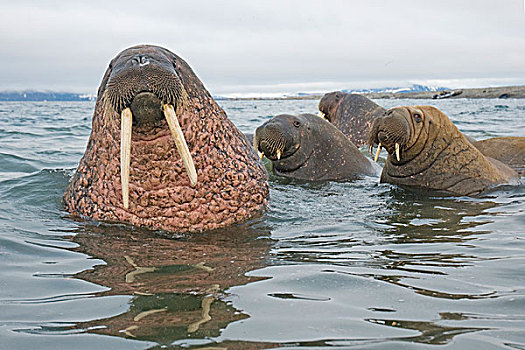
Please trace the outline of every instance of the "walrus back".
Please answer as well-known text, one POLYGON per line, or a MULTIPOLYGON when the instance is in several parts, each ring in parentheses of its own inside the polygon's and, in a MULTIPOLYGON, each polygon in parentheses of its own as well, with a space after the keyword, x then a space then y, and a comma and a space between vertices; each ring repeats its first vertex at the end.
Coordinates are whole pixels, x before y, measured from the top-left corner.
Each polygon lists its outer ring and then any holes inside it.
POLYGON ((479 141, 474 141, 473 145, 482 152, 485 156, 493 158, 507 165, 512 169, 516 171, 519 175, 524 176, 525 174, 525 137, 496 137, 479 141))

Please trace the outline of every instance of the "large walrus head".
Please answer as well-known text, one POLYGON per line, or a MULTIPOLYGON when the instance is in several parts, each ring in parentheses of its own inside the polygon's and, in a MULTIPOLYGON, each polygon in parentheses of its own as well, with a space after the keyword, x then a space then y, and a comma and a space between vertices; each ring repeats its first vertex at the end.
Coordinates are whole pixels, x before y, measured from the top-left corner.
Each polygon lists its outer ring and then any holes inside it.
POLYGON ((297 115, 282 114, 273 118, 257 128, 254 137, 254 147, 274 163, 274 169, 283 172, 292 171, 303 165, 308 159, 313 151, 313 144, 309 141, 310 135, 310 123, 308 119, 305 115, 297 115))
POLYGON ((325 94, 320 100, 318 106, 319 111, 319 115, 327 120, 332 123, 334 123, 336 112, 343 99, 345 93, 341 91, 336 91, 325 94))
POLYGON ((335 126, 358 147, 362 145, 366 144, 371 124, 374 119, 384 114, 385 109, 366 97, 358 94, 353 94, 336 91, 324 95, 319 102, 319 114, 335 126))
POLYGON ((375 156, 376 161, 382 146, 389 152, 381 177, 381 181, 396 184, 421 188, 460 195, 475 195, 500 184, 514 184, 517 174, 500 162, 487 158, 468 141, 447 116, 438 109, 431 106, 406 106, 392 108, 373 122, 369 135, 368 144, 372 148, 375 144, 379 146, 375 156))
POLYGON ((99 88, 92 124, 92 130, 85 153, 64 195, 64 200, 67 210, 74 215, 85 216, 101 221, 129 223, 133 225, 178 232, 191 232, 215 229, 244 221, 261 212, 267 204, 268 191, 267 174, 244 137, 215 102, 186 62, 168 50, 157 46, 143 45, 124 50, 111 61, 99 88))
MULTIPOLYGON (((425 141, 428 135, 429 125, 433 122, 429 117, 432 110, 426 107, 428 116, 424 113, 423 108, 428 106, 416 106, 414 107, 408 106, 406 107, 399 107, 393 108, 385 112, 384 116, 374 120, 370 130, 368 144, 371 149, 374 145, 378 145, 378 149, 375 158, 376 161, 382 146, 391 156, 392 163, 401 162, 401 156, 410 157, 407 153, 419 154, 421 150, 420 147, 412 148, 420 138, 425 141)), ((420 142, 420 146, 424 146, 426 142, 420 142)))

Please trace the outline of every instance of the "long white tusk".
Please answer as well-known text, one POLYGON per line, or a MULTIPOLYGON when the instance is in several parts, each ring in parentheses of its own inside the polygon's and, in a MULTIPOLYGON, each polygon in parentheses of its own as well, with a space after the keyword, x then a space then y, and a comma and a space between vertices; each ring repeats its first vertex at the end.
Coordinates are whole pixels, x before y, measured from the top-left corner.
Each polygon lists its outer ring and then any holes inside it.
POLYGON ((121 181, 123 204, 125 209, 129 209, 129 185, 130 163, 131 144, 132 126, 132 113, 130 109, 126 107, 121 113, 121 142, 120 149, 121 181))
POLYGON ((381 143, 379 143, 378 148, 375 155, 374 160, 376 163, 379 157, 379 155, 381 151, 381 143))
POLYGON ((277 150, 276 155, 278 160, 282 159, 281 158, 281 151, 279 150, 277 150))
POLYGON ((181 157, 192 185, 197 185, 197 175, 193 160, 188 147, 183 133, 181 129, 177 118, 173 106, 169 104, 163 104, 163 110, 164 114, 168 123, 169 128, 174 139, 178 151, 181 157))
POLYGON ((255 150, 260 158, 261 162, 263 158, 264 157, 264 153, 259 152, 258 145, 258 140, 256 132, 253 137, 253 146, 255 150))
POLYGON ((320 111, 318 113, 318 117, 325 119, 326 119, 325 115, 326 114, 320 111))
POLYGON ((395 149, 396 157, 397 161, 400 161, 400 145, 397 143, 395 143, 395 149))

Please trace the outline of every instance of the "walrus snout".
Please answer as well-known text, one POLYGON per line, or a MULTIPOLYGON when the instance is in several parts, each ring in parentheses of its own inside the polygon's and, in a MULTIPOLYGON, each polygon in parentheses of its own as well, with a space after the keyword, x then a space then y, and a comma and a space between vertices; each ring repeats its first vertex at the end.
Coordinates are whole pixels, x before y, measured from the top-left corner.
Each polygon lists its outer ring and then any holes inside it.
POLYGON ((150 92, 142 92, 135 96, 132 101, 129 108, 130 108, 133 116, 133 123, 138 127, 150 128, 157 125, 165 120, 162 110, 162 103, 160 99, 154 94, 150 92))
POLYGON ((384 132, 385 131, 380 131, 377 136, 379 142, 385 145, 386 145, 389 139, 389 137, 388 133, 384 132))
POLYGON ((107 73, 107 80, 102 89, 104 98, 107 102, 107 106, 111 107, 118 113, 129 107, 137 96, 142 93, 148 92, 154 95, 164 104, 170 104, 174 106, 177 113, 182 113, 184 107, 187 103, 187 93, 177 71, 176 67, 166 54, 156 48, 140 47, 135 47, 127 50, 113 60, 111 63, 107 73))
POLYGON ((289 136, 284 134, 286 133, 277 123, 267 122, 261 126, 256 129, 254 147, 269 159, 272 160, 279 160, 285 152, 285 150, 289 136))
POLYGON ((296 116, 287 114, 279 114, 256 129, 254 140, 254 147, 269 159, 273 161, 292 156, 300 147, 300 140, 303 129, 309 129, 307 120, 300 115, 296 116))
POLYGON ((382 146, 389 154, 394 155, 398 163, 401 159, 401 151, 406 145, 411 136, 411 127, 404 113, 396 109, 392 109, 385 112, 383 116, 378 118, 373 121, 370 131, 368 143, 371 153, 373 152, 373 148, 377 143, 378 147, 374 160, 377 161, 382 146))

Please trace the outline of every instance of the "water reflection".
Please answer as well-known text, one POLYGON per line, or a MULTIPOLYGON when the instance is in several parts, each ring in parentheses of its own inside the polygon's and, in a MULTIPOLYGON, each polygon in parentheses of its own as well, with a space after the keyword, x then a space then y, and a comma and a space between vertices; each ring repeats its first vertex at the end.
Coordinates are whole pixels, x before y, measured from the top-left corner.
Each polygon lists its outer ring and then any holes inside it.
POLYGON ((157 233, 118 227, 90 227, 71 239, 80 245, 74 250, 105 261, 107 265, 97 265, 94 269, 81 272, 73 277, 109 287, 107 291, 100 293, 96 297, 115 295, 132 295, 128 310, 124 313, 113 317, 77 324, 74 328, 94 333, 152 341, 166 345, 181 339, 204 339, 218 336, 228 324, 248 317, 231 306, 230 296, 223 293, 225 289, 263 279, 259 277, 247 277, 245 273, 265 265, 270 243, 268 231, 260 225, 240 226, 233 230, 183 237, 160 237, 157 233))
MULTIPOLYGON (((447 197, 431 197, 390 187, 377 187, 366 206, 381 206, 376 212, 357 207, 339 223, 331 222, 320 230, 304 229, 296 218, 293 229, 286 221, 264 219, 254 226, 188 237, 160 237, 154 233, 120 228, 92 227, 72 238, 79 246, 76 250, 108 263, 80 273, 74 277, 112 288, 96 296, 131 295, 126 312, 112 317, 76 324, 73 328, 81 331, 154 342, 172 346, 225 346, 229 348, 261 348, 277 346, 339 346, 394 342, 447 345, 458 335, 489 330, 470 317, 458 317, 454 315, 481 314, 483 320, 493 318, 494 314, 478 312, 492 304, 475 304, 513 295, 516 291, 506 282, 498 284, 497 273, 512 263, 496 254, 505 254, 503 249, 488 250, 481 242, 495 233, 488 227, 507 211, 500 195, 497 200, 447 197), (288 323, 316 325, 315 317, 296 314, 294 303, 303 303, 304 311, 331 324, 328 317, 347 320, 342 328, 345 336, 335 339, 328 336, 340 328, 323 329, 317 342, 303 341, 307 337, 300 326, 292 328, 284 338, 274 335, 269 329, 287 329, 288 323), (245 338, 242 334, 255 334, 266 327, 260 323, 267 318, 272 319, 272 325, 258 343, 256 335, 245 338), (269 223, 274 239, 277 231, 278 240, 270 240, 269 223), (383 335, 371 336, 382 328, 383 335), (306 286, 302 280, 300 271, 304 271, 306 286), (358 289, 346 289, 354 284, 359 285, 358 289), (328 315, 319 314, 323 310, 331 310, 328 315), (364 226, 369 230, 364 233, 358 231, 364 226), (362 222, 355 226, 355 216, 362 222)), ((359 184, 312 186, 287 184, 287 191, 301 190, 303 202, 311 191, 321 207, 343 195, 345 188, 359 184), (325 198, 318 193, 332 194, 325 198)), ((281 218, 278 207, 267 215, 281 218)), ((310 210, 317 210, 316 203, 312 202, 310 210)), ((311 221, 305 221, 304 227, 312 226, 311 221)))
POLYGON ((455 336, 456 336, 477 331, 485 330, 487 328, 475 327, 470 328, 464 327, 456 327, 442 326, 432 322, 401 320, 377 319, 367 319, 368 322, 385 326, 410 330, 416 330, 421 334, 415 336, 391 338, 382 340, 383 341, 388 340, 392 341, 413 342, 425 344, 440 345, 445 345, 451 342, 455 336))
POLYGON ((500 204, 487 200, 462 197, 431 197, 422 193, 412 192, 393 187, 386 199, 386 206, 389 214, 376 220, 389 226, 383 231, 393 235, 393 242, 400 244, 421 242, 422 243, 466 242, 473 233, 479 234, 491 231, 481 231, 476 227, 492 222, 493 216, 499 214, 493 212, 489 214, 488 210, 496 207, 500 204))
MULTIPOLYGON (((502 204, 486 199, 457 198, 453 197, 434 198, 420 194, 408 192, 393 187, 381 193, 371 191, 370 195, 360 207, 349 206, 342 213, 335 213, 341 220, 319 230, 306 229, 298 234, 280 238, 276 255, 283 261, 334 263, 338 265, 369 267, 376 269, 406 270, 432 274, 445 274, 438 269, 466 266, 480 258, 473 254, 466 254, 464 248, 476 246, 470 241, 477 241, 480 236, 493 232, 483 228, 494 221, 498 215, 505 212, 497 209, 502 204), (436 251, 437 246, 448 244, 446 250, 436 251), (402 249, 417 246, 413 252, 402 249), (361 232, 367 230, 373 232, 361 232)), ((318 212, 325 210, 320 194, 314 193, 318 207, 313 207, 310 202, 310 210, 318 212)), ((340 195, 336 194, 336 198, 326 201, 337 202, 340 195)), ((306 221, 305 227, 311 223, 306 221)))
MULTIPOLYGON (((310 346, 343 345, 382 342, 386 340, 430 344, 448 344, 456 335, 487 330, 488 328, 479 327, 470 319, 456 320, 451 325, 451 319, 440 315, 465 314, 464 312, 450 312, 450 310, 468 310, 485 301, 515 295, 516 290, 510 281, 502 281, 498 276, 500 272, 513 267, 506 251, 497 246, 487 247, 484 242, 493 241, 495 234, 492 225, 510 210, 505 206, 514 202, 513 197, 523 195, 519 189, 513 194, 498 193, 492 198, 431 197, 427 195, 410 192, 390 186, 387 190, 370 197, 370 201, 380 200, 378 211, 369 211, 356 219, 364 220, 376 233, 363 235, 355 231, 355 220, 349 220, 319 234, 310 232, 285 238, 277 243, 276 255, 280 260, 293 263, 330 264, 322 273, 358 277, 380 282, 383 287, 376 292, 379 299, 388 297, 386 284, 404 292, 399 308, 379 307, 368 299, 350 301, 354 305, 368 306, 367 310, 391 317, 383 318, 363 315, 362 320, 377 325, 399 329, 418 331, 418 335, 405 337, 401 335, 380 339, 368 338, 357 341, 352 337, 347 340, 325 340, 321 342, 300 344, 310 346), (429 308, 422 318, 415 317, 418 307, 412 304, 416 301, 424 308, 429 308), (413 314, 413 318, 406 318, 406 313, 413 314), (340 227, 348 227, 346 233, 340 227), (407 305, 404 300, 411 300, 407 305)), ((295 295, 289 291, 280 291, 281 295, 295 295)), ((329 300, 331 294, 327 293, 322 296, 329 300)))
POLYGON ((381 248, 375 250, 376 256, 369 266, 376 270, 372 273, 357 273, 361 276, 366 276, 393 284, 410 290, 417 294, 434 298, 441 298, 451 300, 470 300, 499 297, 509 291, 499 291, 493 287, 488 288, 465 279, 458 269, 475 266, 477 262, 499 258, 491 255, 476 254, 476 242, 483 234, 490 234, 491 230, 484 230, 479 227, 493 222, 499 213, 496 209, 500 204, 484 199, 447 197, 437 198, 393 188, 385 205, 391 209, 387 215, 377 220, 387 226, 383 231, 386 239, 381 248), (411 249, 417 243, 417 249, 411 249), (377 273, 382 270, 386 272, 377 273))
MULTIPOLYGON (((451 342, 455 336, 485 330, 486 328, 473 327, 469 328, 454 327, 440 326, 432 322, 423 322, 404 320, 367 319, 366 321, 372 324, 407 330, 417 330, 420 334, 416 336, 397 337, 377 339, 361 339, 357 340, 345 339, 340 339, 326 340, 314 342, 301 342, 299 346, 307 347, 326 346, 330 347, 359 346, 376 344, 380 344, 386 342, 390 344, 387 348, 397 348, 392 345, 396 342, 405 343, 415 343, 435 345, 445 345, 451 342)), ((407 344, 399 346, 399 348, 405 348, 407 344)))

